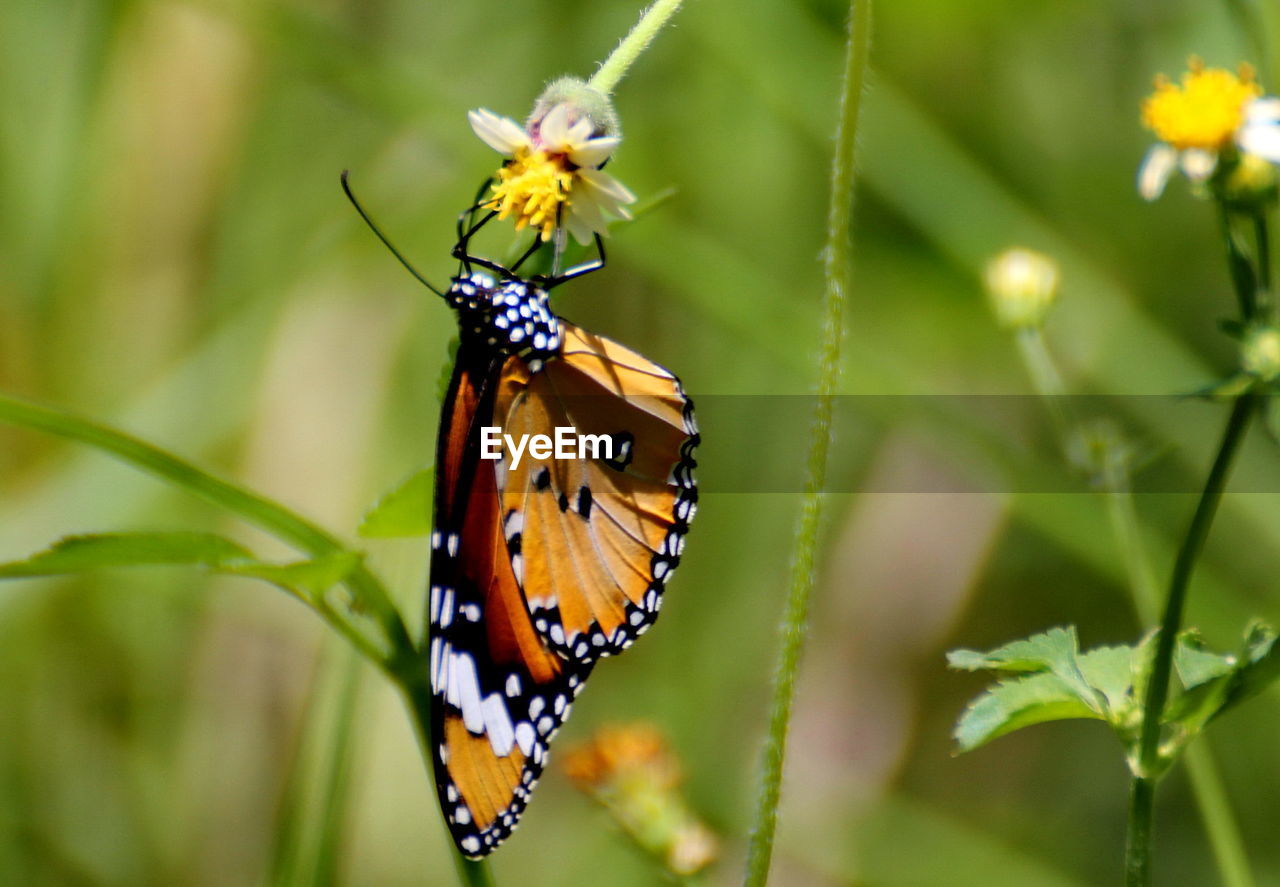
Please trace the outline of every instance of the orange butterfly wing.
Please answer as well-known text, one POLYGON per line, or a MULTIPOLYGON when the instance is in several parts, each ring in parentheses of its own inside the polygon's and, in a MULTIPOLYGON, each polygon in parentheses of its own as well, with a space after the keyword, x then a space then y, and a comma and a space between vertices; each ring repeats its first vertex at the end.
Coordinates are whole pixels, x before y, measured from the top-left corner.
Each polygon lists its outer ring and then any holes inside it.
POLYGON ((482 857, 508 836, 513 829, 544 766, 549 741, 569 714, 572 700, 590 671, 590 665, 567 662, 547 650, 534 630, 515 579, 500 523, 493 462, 479 460, 479 427, 491 423, 493 406, 506 366, 522 366, 520 358, 497 358, 492 361, 460 350, 446 401, 438 449, 436 497, 429 598, 430 671, 435 772, 440 803, 454 840, 465 855, 482 857))
POLYGON ((589 663, 627 648, 657 617, 665 584, 676 570, 697 502, 693 452, 699 441, 691 403, 674 375, 641 355, 609 339, 582 330, 561 320, 563 343, 560 355, 533 373, 523 361, 511 365, 494 409, 508 435, 553 435, 557 427, 570 428, 599 446, 594 457, 568 459, 538 458, 526 451, 517 466, 509 454, 498 470, 504 538, 535 629, 548 647, 571 662, 589 663), (606 458, 605 443, 614 451, 606 458))

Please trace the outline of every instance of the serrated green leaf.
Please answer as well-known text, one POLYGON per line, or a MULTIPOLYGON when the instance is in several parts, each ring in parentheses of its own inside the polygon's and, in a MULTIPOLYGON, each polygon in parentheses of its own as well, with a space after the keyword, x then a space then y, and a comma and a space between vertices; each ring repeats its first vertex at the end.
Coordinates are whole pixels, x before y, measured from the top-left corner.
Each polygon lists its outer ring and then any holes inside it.
POLYGON ((1133 692, 1133 664, 1134 650, 1131 646, 1120 645, 1096 648, 1078 656, 1080 669, 1089 685, 1102 694, 1106 702, 1107 719, 1115 724, 1127 723, 1127 717, 1134 709, 1137 700, 1133 692))
POLYGON ((965 670, 992 670, 1030 673, 1051 670, 1052 662, 1062 659, 1064 655, 1073 657, 1078 647, 1074 627, 1064 628, 1054 628, 1026 639, 1015 640, 985 653, 971 650, 956 650, 947 654, 949 665, 954 668, 965 670))
POLYGON ((1188 690, 1173 701, 1166 711, 1165 720, 1182 728, 1185 741, 1197 733, 1212 720, 1266 688, 1280 677, 1280 645, 1275 632, 1267 626, 1255 625, 1249 631, 1240 654, 1230 658, 1231 667, 1228 672, 1207 680, 1188 690))
POLYGON ((1073 690, 1084 704, 1101 715, 1106 701, 1088 682, 1081 672, 1078 657, 1079 646, 1075 626, 1054 628, 1026 639, 1016 640, 986 653, 963 650, 955 651, 947 656, 952 667, 967 670, 988 669, 998 671, 1024 673, 1051 672, 1067 687, 1073 690))
POLYGON ((60 575, 104 568, 143 565, 185 565, 214 567, 251 558, 249 552, 233 542, 217 535, 191 532, 146 532, 142 533, 100 534, 67 537, 24 560, 0 564, 0 578, 15 578, 60 575))
POLYGON ((432 496, 434 473, 430 467, 415 473, 379 500, 365 516, 358 529, 358 535, 368 538, 398 538, 430 535, 431 529, 432 496))
POLYGON ((1216 653, 1205 648, 1203 639, 1196 630, 1188 630, 1180 633, 1174 654, 1174 663, 1178 676, 1184 687, 1189 689, 1226 674, 1233 669, 1236 659, 1234 655, 1216 653))
POLYGON ((1098 714, 1081 700, 1075 691, 1053 674, 1042 673, 998 682, 974 699, 961 716, 953 733, 960 752, 968 752, 1012 731, 1047 721, 1084 718, 1099 718, 1098 714))

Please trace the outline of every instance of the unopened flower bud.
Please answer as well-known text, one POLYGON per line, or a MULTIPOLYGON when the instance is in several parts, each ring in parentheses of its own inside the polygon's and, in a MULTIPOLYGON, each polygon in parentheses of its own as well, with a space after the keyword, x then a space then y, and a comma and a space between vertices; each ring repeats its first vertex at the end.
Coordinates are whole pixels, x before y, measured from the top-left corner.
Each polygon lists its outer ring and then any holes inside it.
POLYGON ((1241 365, 1245 372, 1264 382, 1273 382, 1280 374, 1280 329, 1269 325, 1253 327, 1246 335, 1242 343, 1241 365))
POLYGON ((992 307, 1001 326, 1013 329, 1039 326, 1056 298, 1059 280, 1059 270, 1055 261, 1046 255, 1024 248, 1010 248, 994 258, 987 266, 984 277, 992 307))
POLYGON ((1222 184, 1222 196, 1235 206, 1245 208, 1259 207, 1275 200, 1278 191, 1276 166, 1265 159, 1252 153, 1241 153, 1238 162, 1222 184))

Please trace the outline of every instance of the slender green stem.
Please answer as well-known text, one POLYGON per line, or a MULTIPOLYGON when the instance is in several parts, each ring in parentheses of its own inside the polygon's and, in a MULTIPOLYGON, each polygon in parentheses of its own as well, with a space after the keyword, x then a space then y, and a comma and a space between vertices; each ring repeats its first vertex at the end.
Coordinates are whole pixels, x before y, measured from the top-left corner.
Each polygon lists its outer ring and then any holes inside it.
POLYGON ((1160 752, 1161 721, 1168 696, 1176 638, 1181 628, 1183 611, 1194 565, 1206 539, 1223 492, 1231 465, 1257 406, 1258 396, 1250 391, 1236 399, 1221 444, 1176 560, 1161 625, 1144 703, 1142 727, 1140 737, 1138 774, 1134 778, 1126 856, 1127 887, 1147 887, 1150 883, 1150 847, 1154 801, 1154 788, 1163 768, 1160 752))
POLYGON ((657 34, 679 8, 683 0, 657 0, 644 11, 636 24, 588 81, 588 85, 606 95, 611 94, 634 61, 644 52, 657 34))
POLYGON ((1147 887, 1150 883, 1150 862, 1151 834, 1153 819, 1155 778, 1135 778, 1132 782, 1126 842, 1126 887, 1147 887))
POLYGON ((1239 826, 1206 739, 1203 735, 1197 742, 1187 746, 1184 752, 1184 758, 1194 795, 1207 832, 1223 887, 1254 887, 1255 883, 1239 826))
POLYGON ((1017 329, 1015 339, 1033 386, 1045 405, 1065 453, 1070 461, 1070 439, 1073 422, 1064 404, 1065 386, 1049 351, 1040 326, 1017 329))
POLYGON ((1256 249, 1256 261, 1258 272, 1258 285, 1264 299, 1270 300, 1273 296, 1271 292, 1271 275, 1270 244, 1267 217, 1265 211, 1256 211, 1253 217, 1256 249))
MULTIPOLYGON (((1255 319, 1257 312, 1257 289, 1259 281, 1255 276, 1255 271, 1248 258, 1244 254, 1234 229, 1231 210, 1224 204, 1219 204, 1220 227, 1227 253, 1229 271, 1240 306, 1242 318, 1247 322, 1255 319)), ((1270 272, 1262 272, 1268 276, 1270 272)))
POLYGON ((1168 696, 1174 648, 1181 626, 1187 593, 1196 560, 1202 550, 1222 495, 1231 466, 1258 403, 1258 396, 1251 392, 1236 398, 1217 454, 1185 537, 1177 555, 1162 619, 1144 704, 1144 714, 1140 742, 1140 768, 1144 777, 1155 777, 1161 769, 1159 745, 1161 721, 1168 696))
MULTIPOLYGON (((236 514, 314 557, 334 554, 346 550, 336 538, 277 503, 214 476, 150 444, 110 428, 60 411, 0 394, 0 421, 83 443, 108 453, 135 467, 166 480, 236 514)), ((321 598, 312 602, 332 625, 385 668, 390 657, 413 649, 408 632, 387 592, 362 562, 353 570, 346 582, 354 598, 374 612, 385 634, 389 650, 382 650, 321 598)))
POLYGON ((1109 517, 1118 548, 1124 561, 1134 608, 1142 626, 1153 625, 1159 614, 1159 590, 1154 570, 1147 556, 1133 497, 1126 480, 1109 477, 1107 472, 1104 476, 1109 517))
POLYGON ((871 0, 851 0, 851 16, 832 176, 824 265, 826 287, 821 358, 806 485, 800 513, 770 715, 769 732, 763 753, 761 785, 749 847, 744 883, 750 887, 761 887, 767 882, 772 853, 788 729, 798 665, 807 633, 808 611, 814 585, 814 568, 830 440, 832 405, 839 375, 841 343, 850 272, 851 220, 855 181, 854 157, 859 116, 870 47, 871 0))
MULTIPOLYGON (((1184 758, 1195 802, 1205 828, 1223 887, 1255 887, 1238 822, 1227 797, 1219 771, 1207 744, 1208 737, 1200 737, 1197 743, 1185 747, 1184 758)), ((1135 609, 1143 625, 1153 625, 1159 614, 1159 592, 1153 568, 1142 538, 1141 528, 1124 465, 1114 465, 1104 474, 1109 516, 1118 547, 1124 560, 1135 609)))

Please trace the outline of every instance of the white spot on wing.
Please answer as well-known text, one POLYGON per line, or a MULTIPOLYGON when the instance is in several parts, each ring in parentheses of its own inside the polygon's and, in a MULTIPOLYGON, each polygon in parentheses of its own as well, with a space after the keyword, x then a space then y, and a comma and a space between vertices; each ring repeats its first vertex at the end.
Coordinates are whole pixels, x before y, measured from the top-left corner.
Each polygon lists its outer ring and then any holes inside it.
POLYGON ((482 704, 484 724, 494 753, 499 757, 504 757, 510 754, 514 741, 514 732, 505 700, 497 692, 485 697, 482 704))
POLYGON ((532 724, 527 721, 521 721, 516 726, 514 732, 515 740, 522 752, 526 757, 530 755, 536 741, 536 735, 532 724))
POLYGON ((461 710, 464 724, 470 733, 479 734, 483 731, 485 723, 475 663, 471 655, 466 653, 456 653, 454 657, 454 670, 457 676, 456 682, 459 701, 458 706, 461 710))

